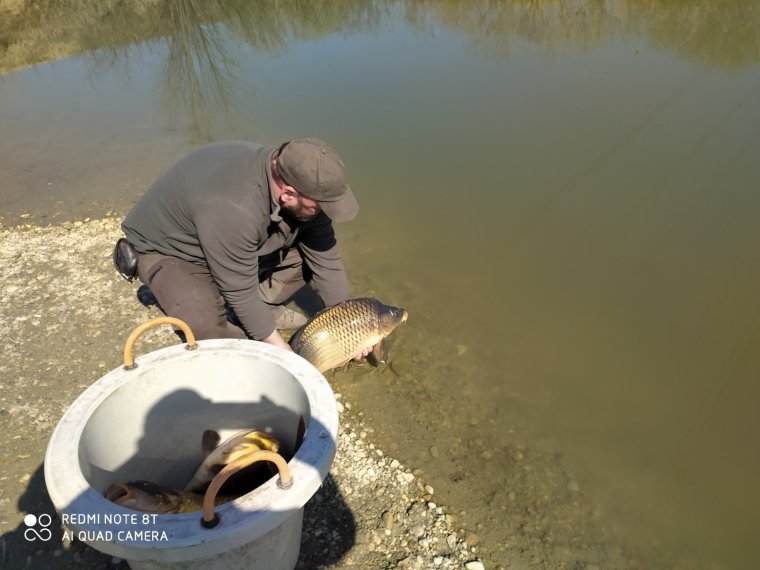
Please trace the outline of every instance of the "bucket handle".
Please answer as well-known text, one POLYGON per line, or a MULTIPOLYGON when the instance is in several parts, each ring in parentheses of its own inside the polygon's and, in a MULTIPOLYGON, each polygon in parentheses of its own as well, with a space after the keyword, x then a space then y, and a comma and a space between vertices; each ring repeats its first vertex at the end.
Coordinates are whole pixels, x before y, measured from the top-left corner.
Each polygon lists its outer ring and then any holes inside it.
POLYGON ((278 469, 279 473, 278 487, 285 490, 290 488, 293 482, 287 462, 280 454, 269 450, 256 450, 226 465, 212 480, 205 494, 203 502, 203 513, 201 524, 204 528, 214 528, 220 521, 219 515, 214 510, 214 503, 217 493, 228 478, 242 469, 259 461, 269 461, 274 463, 278 469))
POLYGON ((138 326, 130 335, 127 340, 124 349, 124 370, 131 370, 137 367, 133 355, 133 348, 137 338, 149 329, 165 324, 170 324, 179 327, 185 335, 187 342, 187 350, 193 350, 197 348, 197 344, 194 336, 189 326, 182 320, 172 317, 161 317, 151 320, 138 326))

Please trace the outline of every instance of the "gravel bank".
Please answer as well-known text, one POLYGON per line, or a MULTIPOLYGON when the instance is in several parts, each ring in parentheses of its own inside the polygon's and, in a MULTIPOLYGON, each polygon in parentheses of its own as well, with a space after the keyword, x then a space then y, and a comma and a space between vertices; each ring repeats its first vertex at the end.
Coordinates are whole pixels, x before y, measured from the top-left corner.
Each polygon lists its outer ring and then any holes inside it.
MULTIPOLYGON (((126 563, 104 555, 78 542, 62 543, 59 520, 53 518, 53 538, 46 543, 24 540, 24 515, 55 512, 45 490, 42 466, 46 444, 59 418, 83 389, 119 364, 124 340, 135 326, 159 314, 155 307, 145 308, 136 300, 137 285, 129 285, 113 271, 110 259, 111 245, 120 234, 118 220, 109 217, 42 228, 31 225, 0 229, 0 346, 4 347, 0 367, 0 463, 3 467, 0 490, 0 565, 11 568, 127 568, 126 563)), ((439 500, 433 488, 408 468, 385 454, 371 442, 372 427, 365 425, 361 413, 339 396, 341 423, 338 453, 329 478, 307 506, 299 568, 381 568, 467 568, 471 570, 482 568, 476 547, 467 544, 455 518, 439 500)), ((170 330, 154 329, 142 336, 137 347, 138 355, 176 342, 170 330)))

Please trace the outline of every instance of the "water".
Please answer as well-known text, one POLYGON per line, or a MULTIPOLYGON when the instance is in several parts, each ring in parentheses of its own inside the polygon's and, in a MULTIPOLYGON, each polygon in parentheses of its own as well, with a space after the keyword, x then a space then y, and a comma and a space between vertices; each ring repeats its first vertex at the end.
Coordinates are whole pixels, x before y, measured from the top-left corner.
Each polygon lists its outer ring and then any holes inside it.
POLYGON ((4 224, 17 224, 23 212, 40 224, 127 210, 154 176, 181 154, 210 139, 243 138, 274 144, 294 136, 321 136, 342 152, 363 211, 357 220, 339 228, 355 294, 372 294, 409 310, 411 319, 393 336, 393 368, 338 371, 330 380, 364 412, 380 445, 409 466, 423 468, 438 500, 451 506, 489 564, 515 568, 756 568, 760 562, 760 461, 758 399, 760 316, 760 230, 756 220, 760 207, 760 7, 754 2, 684 2, 673 5, 627 2, 469 2, 279 3, 277 11, 252 2, 94 2, 76 13, 57 12, 56 26, 25 51, 20 41, 41 28, 34 13, 11 11, 2 19, 0 64, 22 66, 0 77, 0 198, 4 224), (73 56, 27 68, 36 58, 73 56))

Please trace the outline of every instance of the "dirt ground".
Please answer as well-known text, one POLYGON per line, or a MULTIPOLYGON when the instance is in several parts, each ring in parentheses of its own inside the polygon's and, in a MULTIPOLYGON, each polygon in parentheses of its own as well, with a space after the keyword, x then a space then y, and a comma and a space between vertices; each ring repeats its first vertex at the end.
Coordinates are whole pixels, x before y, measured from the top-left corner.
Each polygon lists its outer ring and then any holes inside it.
MULTIPOLYGON (((155 306, 142 306, 138 296, 138 285, 125 282, 114 272, 110 258, 111 244, 121 235, 116 218, 70 222, 45 228, 29 225, 0 229, 0 301, 3 307, 0 325, 2 395, 0 399, 0 463, 2 470, 0 493, 0 562, 7 568, 127 568, 126 562, 94 550, 78 540, 63 540, 63 530, 45 486, 43 462, 48 441, 59 419, 81 392, 110 370, 121 366, 123 343, 135 326, 161 314, 155 306), (51 515, 51 540, 30 540, 26 516, 51 515)), ((299 568, 476 568, 480 567, 478 548, 468 544, 447 507, 433 503, 433 489, 414 472, 386 455, 371 442, 372 427, 365 426, 362 412, 351 412, 351 402, 340 400, 341 424, 337 456, 329 477, 306 507, 299 568)), ((170 327, 151 329, 140 338, 136 346, 137 356, 178 342, 170 327)))

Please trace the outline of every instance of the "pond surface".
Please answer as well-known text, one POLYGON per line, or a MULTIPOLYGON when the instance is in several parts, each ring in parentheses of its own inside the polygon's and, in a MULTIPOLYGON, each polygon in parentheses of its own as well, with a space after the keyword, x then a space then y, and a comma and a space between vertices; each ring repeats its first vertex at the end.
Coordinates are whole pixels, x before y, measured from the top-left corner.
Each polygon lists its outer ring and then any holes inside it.
POLYGON ((56 223, 88 216, 123 215, 158 173, 181 155, 205 141, 239 138, 274 144, 298 136, 321 136, 342 153, 363 212, 339 230, 354 292, 407 308, 411 319, 393 335, 393 365, 378 370, 357 366, 330 374, 331 382, 363 411, 380 446, 409 466, 423 469, 438 501, 450 506, 489 568, 760 568, 760 350, 760 4, 754 1, 608 2, 295 2, 263 3, 179 0, 85 3, 76 13, 53 1, 24 10, 20 2, 0 3, 0 212, 3 224, 56 223))

